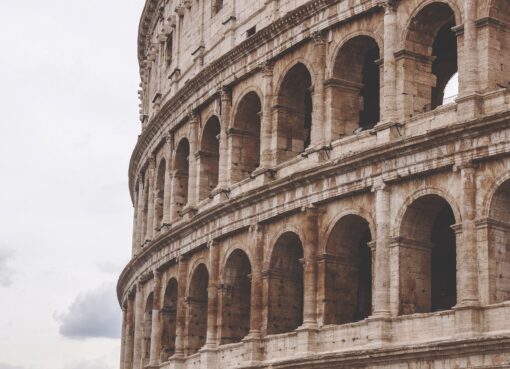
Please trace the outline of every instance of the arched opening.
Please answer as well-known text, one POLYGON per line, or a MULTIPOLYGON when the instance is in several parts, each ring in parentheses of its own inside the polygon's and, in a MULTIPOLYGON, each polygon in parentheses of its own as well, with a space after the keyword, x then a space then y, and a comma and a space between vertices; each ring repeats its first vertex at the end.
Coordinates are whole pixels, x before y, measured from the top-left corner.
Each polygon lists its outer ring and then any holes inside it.
POLYGON ((176 215, 184 208, 188 201, 188 192, 189 170, 189 166, 190 146, 187 138, 182 138, 178 145, 175 153, 174 172, 173 195, 172 203, 173 201, 174 216, 176 215))
POLYGON ((207 198, 212 191, 218 186, 219 166, 219 141, 221 128, 219 118, 213 115, 206 123, 203 131, 199 156, 200 180, 199 199, 201 200, 207 198))
POLYGON ((155 198, 155 207, 156 223, 155 228, 161 227, 163 223, 164 207, 164 197, 165 185, 166 167, 166 163, 165 159, 162 159, 158 167, 157 175, 156 179, 155 198))
POLYGON ((148 364, 150 357, 151 338, 152 328, 153 299, 153 293, 151 292, 148 297, 146 303, 144 312, 143 331, 143 362, 144 366, 148 364))
POLYGON ((313 108, 311 91, 312 81, 311 74, 303 63, 297 63, 286 74, 278 93, 277 105, 275 109, 277 113, 277 161, 282 162, 291 159, 305 150, 311 144, 312 116, 312 108, 313 108))
POLYGON ((259 96, 253 91, 246 94, 240 101, 234 117, 233 129, 228 132, 231 140, 232 180, 234 183, 242 180, 248 178, 253 171, 259 167, 260 163, 260 158, 261 110, 261 102, 259 96))
POLYGON ((178 291, 178 284, 176 279, 172 278, 168 283, 166 287, 163 302, 163 306, 161 310, 162 330, 161 349, 161 353, 160 357, 162 362, 167 361, 175 352, 176 330, 177 303, 178 291))
POLYGON ((458 73, 457 71, 450 79, 447 83, 444 92, 443 104, 448 104, 454 102, 458 95, 459 89, 459 84, 458 73))
POLYGON ((343 324, 358 321, 366 318, 371 315, 372 285, 372 260, 371 251, 368 244, 371 240, 371 234, 368 223, 365 219, 356 215, 347 215, 339 220, 332 230, 328 240, 324 259, 325 267, 325 291, 324 324, 343 324))
POLYGON ((510 249, 509 245, 510 235, 510 179, 499 187, 492 198, 490 206, 488 230, 488 237, 489 243, 488 247, 489 263, 489 299, 491 303, 497 303, 510 300, 510 249))
POLYGON ((401 227, 401 236, 399 240, 400 299, 400 314, 407 314, 446 310, 451 309, 456 303, 456 235, 451 226, 456 223, 453 210, 446 200, 436 195, 425 195, 414 201, 406 210, 401 227))
POLYGON ((270 269, 268 274, 269 282, 269 290, 267 334, 276 334, 290 332, 302 325, 303 321, 303 298, 304 294, 303 287, 303 266, 301 260, 303 257, 303 249, 302 244, 299 238, 295 233, 288 232, 279 237, 271 256, 270 269))
POLYGON ((237 249, 229 257, 225 266, 221 288, 222 308, 221 344, 225 344, 239 342, 249 333, 250 327, 251 287, 251 282, 250 278, 251 270, 251 265, 247 255, 244 251, 237 249))
POLYGON ((457 54, 457 36, 452 29, 455 25, 455 12, 444 2, 435 2, 424 7, 411 21, 406 39, 406 52, 404 56, 405 62, 404 68, 406 72, 405 81, 405 94, 410 106, 408 115, 432 110, 444 104, 445 90, 447 84, 458 71, 457 54))
POLYGON ((349 135, 372 127, 380 121, 380 69, 378 63, 380 52, 378 45, 374 39, 368 36, 356 36, 342 46, 336 58, 333 71, 333 78, 328 82, 328 86, 331 90, 333 129, 337 136, 349 135))
POLYGON ((198 352, 204 345, 206 341, 207 329, 207 320, 208 298, 207 287, 208 289, 209 275, 206 267, 204 264, 200 264, 193 273, 189 287, 187 302, 188 306, 188 324, 187 345, 188 355, 198 352))

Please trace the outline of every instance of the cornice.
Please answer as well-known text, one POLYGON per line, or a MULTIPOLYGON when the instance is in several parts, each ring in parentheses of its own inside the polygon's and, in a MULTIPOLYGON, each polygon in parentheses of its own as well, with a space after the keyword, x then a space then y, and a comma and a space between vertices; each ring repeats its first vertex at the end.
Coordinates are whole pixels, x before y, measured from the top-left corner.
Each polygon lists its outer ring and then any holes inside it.
MULTIPOLYGON (((180 106, 189 105, 189 100, 195 93, 215 79, 223 72, 227 71, 232 65, 267 43, 293 27, 298 26, 305 20, 314 17, 317 13, 342 0, 313 0, 288 13, 271 24, 257 32, 256 34, 235 47, 202 69, 196 76, 192 78, 171 98, 166 102, 151 120, 140 135, 132 154, 129 167, 129 186, 132 199, 133 194, 135 171, 143 154, 159 131, 172 115, 180 106)), ((148 0, 144 9, 140 25, 139 48, 139 58, 144 59, 144 51, 147 34, 142 31, 151 29, 151 19, 155 17, 157 8, 157 0, 148 0)), ((348 18, 358 17, 362 14, 382 6, 374 0, 365 0, 366 6, 362 12, 348 15, 348 18)), ((246 69, 245 74, 249 75, 260 68, 260 62, 255 63, 251 70, 246 69)), ((312 38, 314 33, 310 31, 300 42, 306 41, 312 38)), ((322 31, 333 26, 330 22, 325 22, 322 31)), ((233 80, 223 84, 232 84, 233 80)), ((284 53, 288 50, 284 50, 279 53, 284 53)), ((277 57, 273 54, 272 58, 277 57)))
MULTIPOLYGON (((477 119, 430 131, 425 134, 396 140, 382 145, 375 146, 365 151, 339 159, 330 160, 284 178, 280 178, 252 190, 238 197, 209 209, 205 212, 199 213, 189 222, 182 222, 169 232, 156 240, 138 255, 130 261, 121 274, 117 287, 120 300, 126 288, 126 284, 132 277, 133 273, 152 257, 156 253, 173 240, 187 235, 200 224, 228 213, 255 203, 258 199, 277 194, 318 179, 349 172, 356 169, 376 163, 381 163, 381 156, 388 162, 399 156, 412 154, 442 145, 457 141, 471 138, 494 131, 498 127, 510 126, 510 111, 489 116, 485 116, 477 119)), ((435 168, 420 167, 418 174, 413 172, 402 176, 392 170, 381 173, 384 177, 386 183, 390 184, 427 172, 451 168, 455 163, 455 157, 448 157, 438 161, 435 168)), ((476 154, 473 160, 478 162, 502 155, 508 155, 508 152, 488 152, 479 148, 468 148, 476 154)), ((290 208, 277 213, 269 215, 269 219, 257 219, 264 222, 294 211, 290 208)), ((363 190, 357 186, 351 186, 348 191, 340 196, 347 196, 363 190)), ((250 225, 249 224, 223 232, 228 235, 238 232, 250 225)), ((334 200, 339 194, 316 202, 321 203, 334 200)), ((366 184, 366 191, 370 191, 370 183, 363 177, 362 182, 366 184)), ((456 155, 462 154, 456 151, 456 155)))

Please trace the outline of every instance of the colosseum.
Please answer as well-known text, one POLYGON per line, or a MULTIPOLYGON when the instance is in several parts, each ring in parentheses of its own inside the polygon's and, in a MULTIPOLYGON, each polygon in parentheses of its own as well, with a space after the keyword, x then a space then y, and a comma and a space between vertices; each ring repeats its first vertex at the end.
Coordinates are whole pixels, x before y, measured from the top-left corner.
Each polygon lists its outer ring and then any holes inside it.
POLYGON ((119 277, 117 295, 123 311, 121 369, 336 368, 397 369, 510 368, 510 0, 147 0, 141 17, 138 42, 141 132, 129 164, 129 185, 134 210, 132 258, 119 277))

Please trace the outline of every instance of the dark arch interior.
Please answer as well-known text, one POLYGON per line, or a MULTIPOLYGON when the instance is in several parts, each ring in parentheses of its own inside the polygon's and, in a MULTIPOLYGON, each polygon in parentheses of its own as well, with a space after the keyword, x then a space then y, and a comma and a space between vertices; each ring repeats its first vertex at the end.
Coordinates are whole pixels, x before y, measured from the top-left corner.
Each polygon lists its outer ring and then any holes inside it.
POLYGON ((187 139, 181 139, 176 150, 175 158, 173 198, 175 212, 177 213, 188 203, 188 198, 189 165, 190 147, 187 139))
POLYGON ((289 232, 282 235, 278 240, 273 251, 270 264, 269 297, 267 333, 272 334, 284 333, 292 331, 299 327, 303 322, 303 267, 301 260, 303 257, 303 251, 302 244, 298 236, 294 233, 289 232))
POLYGON ((249 177, 252 172, 260 166, 260 146, 261 124, 260 114, 261 112, 261 102, 259 96, 254 92, 248 92, 241 100, 238 106, 234 119, 234 128, 230 134, 232 137, 232 149, 231 153, 232 159, 232 181, 237 182, 249 177))
POLYGON ((200 152, 200 183, 199 196, 200 200, 208 197, 212 190, 216 188, 218 184, 219 172, 219 142, 221 127, 218 117, 213 116, 206 122, 202 136, 200 152))
POLYGON ((311 141, 312 113, 313 107, 311 90, 312 86, 312 81, 311 74, 303 63, 298 63, 286 73, 278 95, 277 118, 278 126, 277 130, 278 142, 278 163, 292 158, 302 152, 309 146, 311 141))
POLYGON ((324 260, 325 266, 325 305, 324 324, 341 324, 353 322, 364 319, 371 315, 372 285, 372 260, 371 251, 368 244, 371 240, 371 233, 367 221, 356 215, 348 215, 339 220, 333 229, 328 239, 324 260))
POLYGON ((161 313, 162 324, 161 357, 162 362, 167 361, 175 352, 176 330, 177 307, 178 287, 177 279, 173 278, 168 282, 165 291, 161 313))
POLYGON ((222 308, 221 344, 225 344, 239 342, 249 333, 250 327, 251 287, 250 275, 251 271, 251 265, 247 255, 241 250, 235 250, 229 257, 226 264, 221 288, 222 308))
POLYGON ((152 325, 153 301, 153 293, 150 293, 147 299, 144 312, 143 335, 143 361, 146 366, 150 357, 151 336, 152 330, 152 325))
POLYGON ((188 344, 187 346, 188 354, 194 354, 205 344, 207 332, 207 317, 208 295, 207 290, 209 279, 209 275, 206 267, 204 264, 200 264, 195 270, 192 276, 189 288, 189 293, 187 298, 189 315, 188 326, 188 344))
POLYGON ((445 88, 448 82, 458 71, 457 58, 457 37, 452 29, 455 25, 455 14, 448 4, 441 2, 436 2, 426 6, 412 19, 406 39, 406 49, 416 55, 415 59, 410 59, 406 68, 410 73, 406 78, 411 86, 415 86, 415 91, 405 91, 414 101, 414 111, 418 113, 424 111, 434 109, 443 104, 445 88))
POLYGON ((358 130, 372 128, 380 119, 380 70, 377 62, 381 56, 378 45, 373 38, 366 36, 356 36, 341 47, 335 62, 333 73, 333 79, 330 85, 332 92, 332 108, 334 128, 339 135, 345 134, 349 135, 358 130))
POLYGON ((496 226, 491 224, 488 225, 489 255, 489 298, 491 303, 497 303, 510 300, 510 249, 508 240, 510 239, 510 179, 499 187, 492 198, 490 206, 489 218, 495 221, 494 223, 500 226, 496 226))
POLYGON ((400 253, 400 313, 405 314, 431 312, 451 309, 456 303, 456 235, 451 227, 455 222, 454 214, 450 205, 442 198, 436 195, 425 195, 412 203, 406 211, 401 228, 400 253))

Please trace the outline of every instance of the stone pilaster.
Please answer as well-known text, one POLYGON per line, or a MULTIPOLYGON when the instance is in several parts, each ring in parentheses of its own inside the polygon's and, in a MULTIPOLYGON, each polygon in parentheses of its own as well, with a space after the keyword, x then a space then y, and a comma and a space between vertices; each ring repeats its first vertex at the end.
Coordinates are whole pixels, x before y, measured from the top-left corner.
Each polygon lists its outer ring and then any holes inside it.
POLYGON ((141 246, 143 242, 143 238, 144 232, 143 228, 144 220, 143 222, 144 215, 143 211, 144 207, 144 195, 145 191, 144 186, 143 176, 140 175, 138 178, 139 185, 138 183, 137 206, 137 217, 136 232, 136 240, 135 238, 136 245, 134 249, 134 254, 139 254, 141 246))
POLYGON ((138 205, 139 191, 134 192, 133 216, 133 220, 132 239, 132 256, 135 256, 137 253, 139 245, 138 234, 138 220, 139 214, 138 205))
POLYGON ((230 183, 229 178, 231 171, 227 171, 229 166, 228 163, 229 149, 228 144, 227 131, 231 125, 231 112, 232 100, 229 91, 224 87, 219 90, 221 107, 220 118, 221 124, 219 142, 219 152, 220 156, 219 161, 219 165, 218 188, 223 189, 227 188, 230 183))
POLYGON ((186 308, 185 297, 186 293, 187 279, 188 261, 186 257, 180 256, 178 260, 178 297, 176 317, 176 333, 175 352, 174 356, 178 358, 184 357, 185 349, 186 316, 186 308))
POLYGON ((395 53, 397 50, 398 41, 397 24, 397 18, 395 1, 386 1, 384 4, 385 11, 384 20, 384 47, 383 88, 381 110, 381 122, 395 122, 397 119, 397 93, 396 89, 397 71, 395 53))
POLYGON ((209 253, 209 263, 210 271, 208 288, 207 321, 207 335, 205 347, 209 349, 217 347, 218 341, 217 337, 218 327, 218 289, 219 267, 219 244, 215 241, 211 241, 208 243, 209 253))
MULTIPOLYGON (((188 195, 188 202, 185 208, 192 209, 196 208, 198 200, 198 186, 199 176, 198 176, 196 155, 198 150, 198 143, 199 117, 197 114, 191 112, 189 120, 189 142, 190 146, 189 167, 188 195)), ((185 212, 186 209, 182 211, 185 212)))
POLYGON ((123 336, 124 338, 123 342, 124 344, 123 357, 122 355, 123 363, 123 369, 133 369, 134 340, 135 327, 134 323, 135 315, 135 300, 134 295, 130 294, 127 300, 126 319, 125 331, 123 336))
POLYGON ((270 168, 274 165, 272 137, 272 125, 273 111, 272 107, 273 93, 273 63, 267 62, 261 66, 263 78, 263 94, 261 128, 260 155, 260 167, 264 169, 270 168))
POLYGON ((462 62, 464 67, 462 79, 459 81, 460 85, 459 95, 464 96, 474 94, 478 89, 478 56, 477 33, 477 28, 475 23, 477 15, 477 0, 464 0, 464 28, 463 33, 464 41, 463 45, 464 49, 462 55, 462 62))
POLYGON ((135 304, 135 308, 134 315, 135 313, 134 326, 134 338, 133 361, 133 365, 132 369, 142 369, 143 341, 144 309, 143 304, 144 304, 143 297, 142 285, 138 282, 136 289, 135 304))
POLYGON ((152 319, 151 338, 150 357, 149 366, 154 368, 158 367, 160 363, 161 341, 162 336, 161 327, 161 315, 160 317, 161 301, 162 288, 161 273, 156 270, 153 272, 154 278, 153 303, 152 319))
POLYGON ((374 289, 372 307, 373 305, 373 317, 387 317, 391 315, 390 310, 390 261, 389 254, 390 232, 390 192, 386 185, 381 180, 373 186, 373 192, 375 192, 376 230, 376 239, 374 275, 373 277, 374 289))
POLYGON ((168 134, 166 138, 166 142, 165 146, 167 162, 166 165, 164 185, 163 215, 163 225, 171 224, 171 211, 172 187, 173 160, 174 144, 174 139, 173 134, 168 134))
POLYGON ((122 322, 121 345, 120 360, 119 369, 124 369, 125 367, 125 359, 126 343, 128 334, 127 333, 128 317, 128 313, 127 306, 122 306, 122 322))
POLYGON ((317 259, 318 237, 318 218, 320 210, 314 207, 303 208, 304 216, 304 220, 303 224, 304 230, 303 250, 304 254, 304 296, 303 319, 303 327, 308 327, 315 328, 317 325, 317 308, 316 304, 317 298, 316 294, 317 288, 317 259))
POLYGON ((153 240, 155 231, 154 226, 155 201, 155 188, 156 166, 156 160, 155 156, 151 156, 149 163, 148 174, 148 183, 149 189, 147 202, 148 200, 147 224, 145 240, 153 240))
POLYGON ((325 89, 324 85, 326 69, 326 57, 327 43, 322 32, 316 32, 312 35, 314 43, 314 53, 315 59, 313 62, 314 74, 313 97, 313 112, 311 134, 311 147, 329 143, 324 141, 326 136, 324 131, 325 103, 325 89))

